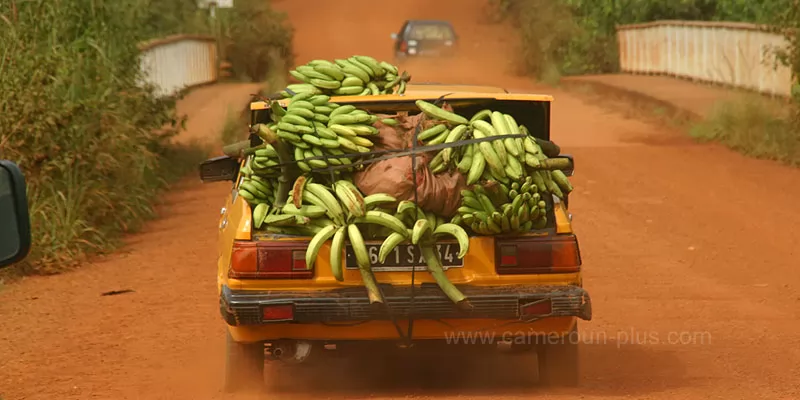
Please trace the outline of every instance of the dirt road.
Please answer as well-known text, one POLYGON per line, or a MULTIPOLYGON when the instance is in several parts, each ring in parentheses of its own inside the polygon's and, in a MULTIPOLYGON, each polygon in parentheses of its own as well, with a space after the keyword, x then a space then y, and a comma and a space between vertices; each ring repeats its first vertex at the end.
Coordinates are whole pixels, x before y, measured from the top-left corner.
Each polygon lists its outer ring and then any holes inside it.
MULTIPOLYGON (((0 397, 7 399, 120 399, 391 398, 454 398, 635 399, 800 399, 800 278, 795 245, 800 242, 800 212, 795 204, 800 195, 800 171, 740 156, 720 147, 694 144, 677 132, 625 117, 557 90, 545 89, 503 72, 509 34, 478 24, 482 0, 393 1, 391 11, 373 12, 375 1, 315 0, 313 10, 304 2, 279 1, 278 6, 289 12, 296 27, 298 61, 362 53, 389 59, 390 34, 408 17, 447 18, 462 32, 465 42, 486 55, 452 69, 444 65, 413 70, 415 80, 443 80, 502 85, 513 89, 547 90, 555 95, 553 139, 576 158, 575 194, 570 202, 584 257, 586 288, 593 294, 595 320, 581 324, 583 387, 573 390, 548 390, 503 382, 512 369, 460 364, 448 359, 403 370, 388 362, 372 371, 383 379, 354 386, 358 379, 327 385, 269 371, 273 386, 268 393, 232 396, 221 394, 224 331, 214 291, 216 220, 228 184, 200 185, 193 179, 173 189, 160 211, 164 218, 150 224, 145 232, 131 237, 124 251, 65 275, 33 278, 0 289, 0 397), (108 297, 100 293, 124 288, 135 291, 108 297)), ((245 99, 250 87, 206 87, 181 104, 193 118, 189 127, 194 137, 215 137, 228 103, 245 99)), ((340 376, 360 371, 353 365, 336 366, 340 376)))

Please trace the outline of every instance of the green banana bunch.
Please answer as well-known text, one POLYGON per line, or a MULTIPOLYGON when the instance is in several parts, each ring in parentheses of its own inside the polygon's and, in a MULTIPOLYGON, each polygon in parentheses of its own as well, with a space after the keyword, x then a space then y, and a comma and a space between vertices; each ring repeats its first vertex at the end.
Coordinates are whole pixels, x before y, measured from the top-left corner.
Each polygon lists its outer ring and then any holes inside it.
POLYGON ((496 182, 487 188, 476 184, 472 190, 465 190, 461 191, 462 201, 461 206, 458 210, 460 218, 457 222, 468 227, 475 233, 482 235, 492 235, 516 232, 521 233, 536 229, 545 228, 547 220, 547 207, 532 176, 527 176, 524 180, 512 182, 509 186, 496 182))
MULTIPOLYGON (((332 166, 348 165, 352 163, 351 159, 343 156, 349 153, 367 153, 374 144, 368 137, 380 133, 373 125, 379 118, 351 105, 343 106, 329 102, 330 96, 323 94, 314 94, 310 92, 302 92, 294 95, 285 110, 274 102, 270 105, 272 124, 265 127, 259 127, 256 131, 274 131, 279 139, 289 144, 294 148, 293 157, 299 168, 306 173, 332 166)), ((279 164, 274 158, 264 158, 276 156, 273 148, 266 147, 255 151, 260 155, 258 162, 266 168, 279 164)), ((349 167, 346 171, 353 170, 349 167)))
MULTIPOLYGON (((290 85, 286 88, 296 93, 327 94, 337 96, 364 96, 369 95, 404 94, 407 83, 411 78, 406 72, 400 73, 397 67, 384 61, 379 61, 370 56, 360 55, 355 55, 345 59, 337 59, 332 62, 327 60, 313 60, 304 65, 299 66, 289 72, 295 79, 301 83, 290 85)), ((288 91, 283 91, 282 96, 287 97, 292 97, 288 91)))

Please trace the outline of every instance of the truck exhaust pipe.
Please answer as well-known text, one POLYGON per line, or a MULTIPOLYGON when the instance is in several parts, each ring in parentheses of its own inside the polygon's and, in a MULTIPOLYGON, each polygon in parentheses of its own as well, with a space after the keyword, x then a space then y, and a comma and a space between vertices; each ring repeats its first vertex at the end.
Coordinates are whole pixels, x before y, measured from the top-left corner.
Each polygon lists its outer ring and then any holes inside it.
POLYGON ((311 352, 312 345, 310 342, 301 340, 282 340, 274 343, 271 347, 271 358, 277 360, 291 364, 299 364, 306 361, 311 352))

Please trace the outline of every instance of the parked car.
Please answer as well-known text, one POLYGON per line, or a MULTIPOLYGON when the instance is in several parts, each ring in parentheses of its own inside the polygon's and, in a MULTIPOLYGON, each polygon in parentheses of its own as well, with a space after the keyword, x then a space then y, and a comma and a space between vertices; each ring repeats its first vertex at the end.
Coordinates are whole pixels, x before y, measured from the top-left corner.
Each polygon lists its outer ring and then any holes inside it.
POLYGON ((452 25, 448 21, 432 20, 407 20, 403 25, 398 33, 392 33, 391 37, 395 41, 394 45, 395 61, 398 62, 408 58, 417 57, 445 57, 454 55, 458 47, 458 37, 452 25))
POLYGON ((24 259, 29 252, 31 240, 29 214, 24 176, 16 164, 6 160, 0 160, 0 222, 0 268, 4 267, 24 259))

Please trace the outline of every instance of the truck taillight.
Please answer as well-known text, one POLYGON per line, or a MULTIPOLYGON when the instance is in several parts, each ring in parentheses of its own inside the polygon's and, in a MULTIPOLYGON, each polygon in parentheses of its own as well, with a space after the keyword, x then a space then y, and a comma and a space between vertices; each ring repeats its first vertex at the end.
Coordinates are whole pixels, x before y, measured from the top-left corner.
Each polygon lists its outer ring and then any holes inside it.
POLYGON ((307 269, 305 261, 305 254, 308 242, 278 241, 270 242, 238 241, 234 243, 228 276, 232 278, 255 279, 309 279, 313 277, 313 269, 307 269))
POLYGON ((400 45, 400 51, 404 52, 408 50, 408 43, 406 41, 402 41, 400 45))
POLYGON ((565 273, 578 272, 582 263, 577 238, 573 235, 562 235, 549 237, 525 237, 502 239, 497 239, 495 251, 496 255, 496 270, 499 275, 522 274, 565 273))

